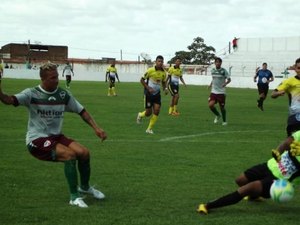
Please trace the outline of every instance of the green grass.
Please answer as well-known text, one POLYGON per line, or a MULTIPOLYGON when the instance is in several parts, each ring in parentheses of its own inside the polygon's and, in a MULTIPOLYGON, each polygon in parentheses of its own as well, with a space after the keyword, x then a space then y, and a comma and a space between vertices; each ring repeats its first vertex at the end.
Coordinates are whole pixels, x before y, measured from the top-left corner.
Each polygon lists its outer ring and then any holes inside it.
MULTIPOLYGON (((38 161, 28 153, 25 146, 25 135, 27 123, 27 112, 25 108, 0 105, 1 128, 0 133, 1 156, 0 171, 1 182, 0 191, 0 224, 7 225, 19 224, 44 225, 63 224, 67 225, 98 224, 156 225, 231 224, 294 224, 298 217, 300 199, 296 197, 288 204, 276 204, 270 200, 260 203, 251 203, 243 201, 235 205, 214 210, 207 216, 198 215, 195 211, 198 204, 219 197, 236 189, 234 179, 247 168, 270 158, 272 148, 276 147, 286 136, 285 129, 287 114, 287 98, 269 99, 265 101, 265 111, 261 112, 256 106, 257 90, 228 88, 227 106, 228 126, 214 125, 212 122, 214 117, 207 107, 208 89, 203 86, 195 86, 181 87, 181 96, 179 107, 181 113, 180 117, 171 117, 167 115, 170 96, 163 96, 162 109, 157 123, 154 128, 155 135, 144 134, 148 123, 148 118, 139 126, 135 121, 137 112, 143 110, 142 86, 138 83, 117 83, 118 97, 107 97, 107 82, 77 82, 73 81, 71 92, 87 109, 108 134, 108 140, 101 143, 90 128, 76 114, 66 114, 63 132, 68 136, 75 139, 90 149, 92 168, 91 184, 96 184, 108 197, 103 201, 97 201, 89 197, 85 198, 90 208, 82 209, 68 205, 69 195, 63 171, 63 164, 38 161)), ((28 87, 35 86, 40 81, 26 80, 4 79, 1 84, 5 93, 14 94, 28 87)))

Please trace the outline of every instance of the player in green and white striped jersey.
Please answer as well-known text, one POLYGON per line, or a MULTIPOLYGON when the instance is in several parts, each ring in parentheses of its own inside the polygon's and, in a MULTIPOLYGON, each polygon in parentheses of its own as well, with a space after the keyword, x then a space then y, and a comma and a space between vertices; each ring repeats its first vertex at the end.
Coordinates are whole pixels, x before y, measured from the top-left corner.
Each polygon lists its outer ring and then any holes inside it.
POLYGON ((211 93, 208 100, 208 105, 210 109, 214 114, 215 116, 214 123, 218 123, 219 120, 222 114, 222 117, 223 121, 222 125, 227 125, 226 114, 225 106, 226 94, 226 87, 231 81, 230 75, 227 71, 226 69, 221 67, 222 63, 222 59, 220 58, 216 58, 215 61, 215 66, 216 67, 211 70, 212 77, 212 81, 210 85, 209 86, 211 89, 211 93), (218 111, 215 107, 215 106, 218 102, 220 108, 221 114, 218 111))
POLYGON ((107 137, 105 131, 99 127, 90 115, 80 103, 68 92, 58 86, 59 81, 58 78, 57 66, 51 63, 47 63, 40 68, 41 85, 33 88, 28 88, 18 94, 12 95, 7 95, 2 92, 0 79, 0 99, 4 104, 17 106, 21 105, 27 107, 29 114, 29 118, 26 139, 26 144, 29 151, 33 156, 41 160, 57 162, 64 162, 65 166, 65 173, 69 186, 71 197, 70 204, 82 207, 88 207, 80 196, 80 192, 90 194, 99 199, 104 199, 104 194, 89 185, 90 173, 90 157, 89 150, 77 142, 67 137, 62 134, 62 125, 65 112, 71 112, 79 114, 84 121, 92 127, 96 135, 104 141, 107 137), (78 188, 77 167, 77 165, 80 176, 80 184, 78 188))

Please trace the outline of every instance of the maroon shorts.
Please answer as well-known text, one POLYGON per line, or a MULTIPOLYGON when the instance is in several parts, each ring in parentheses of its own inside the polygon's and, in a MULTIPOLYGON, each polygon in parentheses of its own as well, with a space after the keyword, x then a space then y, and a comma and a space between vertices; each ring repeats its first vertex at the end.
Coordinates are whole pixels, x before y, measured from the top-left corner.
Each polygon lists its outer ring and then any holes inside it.
POLYGON ((61 134, 62 135, 53 135, 53 136, 37 138, 28 144, 27 147, 30 153, 35 157, 41 160, 48 161, 56 161, 56 145, 59 143, 66 146, 69 146, 74 140, 68 138, 61 134))
POLYGON ((210 101, 214 101, 216 105, 217 102, 218 103, 223 106, 225 105, 226 95, 224 94, 217 94, 211 93, 208 100, 210 103, 210 101))

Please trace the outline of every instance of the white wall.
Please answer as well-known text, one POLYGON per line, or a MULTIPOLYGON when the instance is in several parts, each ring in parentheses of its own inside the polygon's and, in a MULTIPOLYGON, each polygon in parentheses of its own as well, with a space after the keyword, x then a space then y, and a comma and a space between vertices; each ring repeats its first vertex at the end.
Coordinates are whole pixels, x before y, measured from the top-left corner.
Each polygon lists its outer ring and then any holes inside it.
MULTIPOLYGON (((4 69, 4 78, 29 79, 39 79, 39 70, 19 69, 4 69)), ((105 71, 98 71, 100 72, 79 70, 78 71, 74 70, 75 76, 71 79, 75 80, 86 81, 104 81, 105 77, 105 71)), ((190 75, 184 74, 183 77, 187 84, 192 85, 209 85, 211 81, 211 75, 190 75)), ((239 77, 233 76, 232 81, 229 85, 229 87, 246 88, 257 88, 255 83, 253 81, 253 77, 239 77)), ((139 82, 140 79, 144 72, 138 72, 119 72, 119 77, 121 82, 139 82)), ((274 89, 284 78, 275 78, 274 82, 270 83, 270 89, 274 89)), ((60 69, 60 79, 62 80, 66 79, 61 76, 62 72, 60 69)), ((291 77, 294 74, 290 74, 291 77)))

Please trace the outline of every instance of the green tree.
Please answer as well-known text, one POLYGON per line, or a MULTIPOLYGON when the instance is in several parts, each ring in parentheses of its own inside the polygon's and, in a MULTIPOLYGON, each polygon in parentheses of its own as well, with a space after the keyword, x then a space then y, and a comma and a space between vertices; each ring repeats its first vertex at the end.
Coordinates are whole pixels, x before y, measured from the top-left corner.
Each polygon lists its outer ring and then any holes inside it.
POLYGON ((204 39, 200 37, 195 37, 193 43, 187 47, 189 51, 181 51, 175 52, 175 56, 167 63, 174 63, 177 57, 181 58, 183 64, 202 65, 209 65, 214 62, 215 54, 215 50, 212 46, 208 46, 204 43, 204 39))

